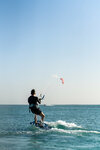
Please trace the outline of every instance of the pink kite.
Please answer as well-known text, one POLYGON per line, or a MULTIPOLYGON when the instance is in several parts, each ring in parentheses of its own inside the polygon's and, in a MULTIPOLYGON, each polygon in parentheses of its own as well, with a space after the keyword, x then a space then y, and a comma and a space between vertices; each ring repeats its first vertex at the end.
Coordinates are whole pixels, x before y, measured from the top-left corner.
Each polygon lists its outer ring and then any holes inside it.
POLYGON ((61 83, 64 84, 64 79, 62 78, 59 79, 63 82, 61 83))

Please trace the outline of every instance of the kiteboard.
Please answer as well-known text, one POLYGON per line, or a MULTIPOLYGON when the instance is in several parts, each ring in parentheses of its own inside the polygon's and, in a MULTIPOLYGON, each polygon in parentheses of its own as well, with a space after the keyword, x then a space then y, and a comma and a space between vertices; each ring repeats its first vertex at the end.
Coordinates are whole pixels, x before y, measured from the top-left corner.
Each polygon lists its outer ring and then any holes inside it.
POLYGON ((33 125, 36 127, 43 129, 48 130, 52 128, 51 126, 45 123, 41 123, 41 121, 37 121, 37 123, 35 123, 35 121, 29 123, 33 125))

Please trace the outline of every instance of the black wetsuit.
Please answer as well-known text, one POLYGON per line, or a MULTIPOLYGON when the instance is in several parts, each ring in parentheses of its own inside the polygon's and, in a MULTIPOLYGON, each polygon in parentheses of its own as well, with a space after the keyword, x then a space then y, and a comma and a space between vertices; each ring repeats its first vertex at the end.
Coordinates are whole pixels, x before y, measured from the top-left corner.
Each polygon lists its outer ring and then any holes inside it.
POLYGON ((39 102, 40 105, 40 100, 37 98, 39 97, 31 96, 28 98, 29 108, 30 108, 32 113, 39 115, 40 115, 42 111, 41 112, 40 108, 37 107, 39 102))

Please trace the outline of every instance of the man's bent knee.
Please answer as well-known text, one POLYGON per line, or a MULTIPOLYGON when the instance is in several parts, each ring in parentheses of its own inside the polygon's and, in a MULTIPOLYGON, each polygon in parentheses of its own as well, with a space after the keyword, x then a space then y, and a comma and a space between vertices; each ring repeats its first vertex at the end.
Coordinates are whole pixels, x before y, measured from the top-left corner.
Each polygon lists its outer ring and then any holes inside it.
POLYGON ((45 116, 43 112, 41 112, 40 116, 44 118, 45 116))

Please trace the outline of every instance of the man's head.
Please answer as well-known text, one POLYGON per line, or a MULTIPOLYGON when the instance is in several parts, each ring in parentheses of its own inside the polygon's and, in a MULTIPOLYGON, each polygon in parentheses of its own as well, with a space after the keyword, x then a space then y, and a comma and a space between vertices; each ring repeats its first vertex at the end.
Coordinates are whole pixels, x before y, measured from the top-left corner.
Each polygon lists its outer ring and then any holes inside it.
POLYGON ((35 95, 35 89, 32 89, 31 91, 31 95, 35 95))

